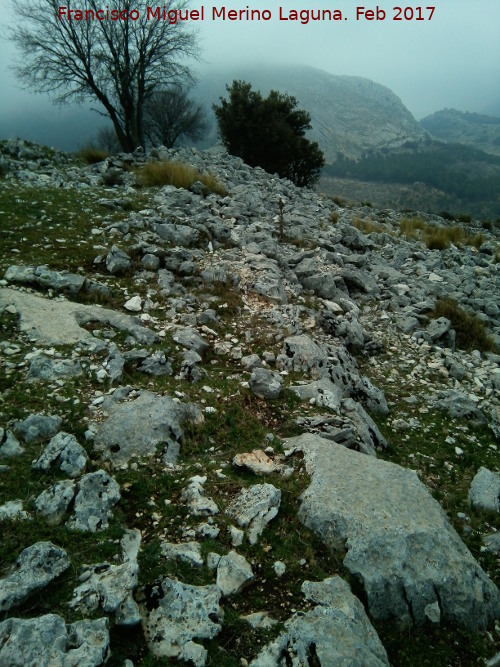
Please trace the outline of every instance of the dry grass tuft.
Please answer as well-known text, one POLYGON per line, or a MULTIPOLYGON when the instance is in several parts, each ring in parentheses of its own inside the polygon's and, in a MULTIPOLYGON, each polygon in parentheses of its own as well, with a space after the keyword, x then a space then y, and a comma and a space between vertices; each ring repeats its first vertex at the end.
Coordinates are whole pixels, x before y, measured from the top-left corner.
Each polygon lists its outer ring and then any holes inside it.
POLYGON ((445 317, 451 321, 452 328, 456 331, 456 346, 466 350, 494 351, 495 347, 493 339, 487 332, 485 324, 477 316, 471 315, 457 305, 455 301, 451 299, 441 299, 437 301, 434 311, 430 314, 432 318, 445 317))
POLYGON ((212 173, 206 174, 202 174, 192 167, 181 162, 167 161, 153 162, 147 164, 138 171, 138 177, 141 185, 148 187, 158 187, 166 185, 173 185, 174 187, 187 189, 192 186, 195 182, 199 181, 210 190, 222 196, 226 196, 227 192, 222 184, 220 184, 212 173))
POLYGON ((456 246, 470 245, 479 248, 484 241, 484 237, 482 233, 471 235, 461 226, 443 227, 436 227, 429 225, 423 218, 404 218, 400 223, 400 234, 405 236, 406 240, 413 239, 422 239, 430 250, 443 250, 447 248, 452 244, 456 246))
POLYGON ((387 233, 392 234, 391 230, 384 226, 378 223, 368 219, 362 219, 358 217, 354 219, 352 225, 364 234, 369 234, 373 232, 380 233, 387 233))
POLYGON ((77 155, 87 164, 95 164, 104 161, 108 156, 109 158, 109 153, 105 150, 90 146, 85 147, 78 151, 77 155))

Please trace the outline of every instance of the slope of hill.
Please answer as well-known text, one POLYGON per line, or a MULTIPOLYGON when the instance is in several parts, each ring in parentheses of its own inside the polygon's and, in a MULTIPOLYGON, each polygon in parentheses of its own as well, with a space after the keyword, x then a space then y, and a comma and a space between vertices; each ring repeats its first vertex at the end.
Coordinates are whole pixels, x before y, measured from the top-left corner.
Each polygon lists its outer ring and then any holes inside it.
MULTIPOLYGON (((459 143, 447 143, 434 141, 414 149, 397 150, 386 152, 374 152, 356 161, 340 157, 335 163, 324 167, 323 178, 350 179, 365 183, 396 184, 403 186, 403 198, 406 204, 391 192, 389 200, 375 193, 375 197, 369 199, 377 206, 394 206, 398 200, 400 204, 429 212, 449 211, 472 214, 477 217, 497 219, 500 215, 500 158, 459 143)), ((334 184, 325 181, 320 185, 329 194, 334 184)), ((366 198, 359 189, 358 197, 366 198)), ((337 194, 342 194, 336 186, 337 194)))
POLYGON ((486 115, 476 113, 462 112, 455 109, 445 109, 423 118, 420 122, 424 129, 436 138, 449 142, 467 144, 493 154, 500 155, 500 117, 486 115))
POLYGON ((499 230, 460 227, 434 216, 409 217, 396 211, 339 207, 332 201, 247 165, 219 149, 137 152, 90 165, 27 142, 1 142, 0 240, 0 666, 51 664, 120 667, 125 664, 224 667, 370 665, 477 665, 500 651, 498 582, 500 389, 500 357, 491 351, 500 345, 499 230), (144 175, 161 168, 165 158, 212 176, 213 192, 196 180, 188 189, 162 183, 146 188, 144 175))
MULTIPOLYGON (((333 75, 310 66, 290 66, 243 67, 224 70, 209 70, 202 72, 194 93, 208 108, 226 94, 225 86, 235 79, 249 81, 253 87, 266 94, 272 89, 287 93, 297 98, 300 107, 304 108, 311 114, 312 128, 308 138, 318 141, 328 163, 334 161, 339 152, 351 158, 358 158, 371 149, 382 150, 401 146, 408 142, 423 142, 427 134, 397 96, 388 88, 365 78, 333 75)), ((206 148, 217 141, 216 124, 211 110, 212 129, 201 145, 206 148)))

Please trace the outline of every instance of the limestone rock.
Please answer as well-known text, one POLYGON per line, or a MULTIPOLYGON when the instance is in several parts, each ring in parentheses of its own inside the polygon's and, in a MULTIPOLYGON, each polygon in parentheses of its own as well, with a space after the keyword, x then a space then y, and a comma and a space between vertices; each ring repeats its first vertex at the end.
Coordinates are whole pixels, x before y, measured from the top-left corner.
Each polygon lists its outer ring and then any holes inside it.
POLYGON ((326 407, 335 411, 339 411, 341 404, 342 392, 340 388, 333 384, 331 380, 327 378, 323 378, 310 383, 291 386, 290 390, 294 392, 301 400, 309 400, 314 399, 314 404, 318 406, 326 407))
POLYGON ((473 478, 469 492, 469 503, 473 508, 483 510, 496 512, 500 512, 500 475, 491 471, 482 466, 473 478))
POLYGON ((238 593, 253 580, 254 576, 250 565, 244 557, 235 551, 230 551, 227 555, 220 558, 217 568, 217 578, 216 583, 222 594, 225 597, 238 593))
POLYGON ((108 418, 98 425, 94 442, 95 449, 102 454, 103 458, 109 460, 114 467, 126 465, 132 457, 155 455, 157 448, 165 452, 166 460, 173 463, 176 461, 183 438, 183 431, 181 427, 179 415, 180 409, 171 398, 157 395, 147 391, 141 391, 134 400, 115 405, 110 411, 108 418))
POLYGON ((22 551, 17 558, 12 573, 0 580, 0 611, 6 611, 21 603, 33 593, 45 587, 68 569, 70 562, 66 552, 50 542, 38 542, 22 551))
POLYGON ((240 527, 247 529, 248 538, 251 545, 255 545, 266 526, 278 513, 281 500, 281 491, 270 484, 257 484, 241 491, 232 502, 227 509, 228 515, 236 521, 240 527))
POLYGON ((83 374, 82 366, 78 360, 66 359, 52 359, 40 353, 32 359, 30 363, 30 369, 28 375, 28 379, 38 379, 46 381, 53 381, 57 379, 65 379, 78 377, 83 374))
POLYGON ((63 420, 58 416, 47 416, 40 414, 34 414, 22 421, 15 424, 14 429, 15 433, 21 437, 27 443, 52 437, 58 433, 63 420))
POLYGON ((106 343, 93 336, 83 327, 90 322, 99 322, 130 333, 137 342, 151 345, 157 338, 155 334, 144 326, 138 319, 117 311, 105 308, 66 301, 58 301, 44 298, 25 292, 21 292, 7 288, 0 288, 0 309, 4 306, 14 305, 20 314, 20 330, 41 343, 48 345, 62 345, 79 343, 86 346, 92 351, 106 349, 106 343))
POLYGON ((159 350, 155 352, 144 360, 138 368, 138 370, 152 376, 173 375, 173 370, 170 361, 166 356, 165 353, 159 350))
POLYGON ((153 591, 155 606, 145 614, 144 627, 150 651, 157 657, 179 658, 185 660, 191 659, 196 667, 203 667, 206 663, 207 651, 194 639, 212 639, 220 632, 224 613, 219 605, 221 591, 215 586, 200 587, 181 583, 165 577, 154 586, 153 591))
POLYGON ((279 369, 292 371, 306 372, 312 377, 317 379, 323 376, 328 360, 327 352, 318 346, 311 338, 303 334, 285 339, 284 344, 283 353, 278 356, 277 363, 279 369))
POLYGON ((447 390, 439 393, 439 400, 435 401, 435 406, 440 409, 447 411, 452 418, 460 418, 469 420, 480 425, 485 425, 487 420, 483 413, 479 410, 474 401, 468 398, 468 396, 462 392, 454 390, 447 390))
POLYGON ((53 613, 41 617, 28 619, 10 618, 0 623, 0 664, 11 667, 60 667, 98 667, 107 660, 109 649, 108 619, 82 620, 66 626, 64 619, 53 613))
POLYGON ((304 435, 288 440, 288 446, 304 452, 307 468, 312 477, 311 484, 301 497, 300 519, 320 536, 327 546, 335 550, 348 550, 343 564, 363 585, 370 613, 375 618, 398 618, 406 622, 425 623, 425 608, 438 601, 443 618, 470 628, 484 628, 500 611, 500 597, 496 587, 481 569, 450 524, 444 512, 419 480, 415 473, 393 464, 356 453, 312 435, 304 435))
POLYGON ((192 227, 180 224, 157 224, 155 228, 156 233, 162 238, 172 243, 173 245, 187 248, 197 244, 199 237, 199 231, 192 227))
POLYGON ((212 516, 218 514, 219 509, 215 502, 209 497, 205 493, 203 486, 207 479, 206 477, 194 476, 189 479, 189 485, 184 488, 181 494, 181 500, 187 504, 190 513, 196 516, 212 516))
POLYGON ((173 336, 173 340, 181 345, 198 353, 202 358, 209 347, 208 343, 200 336, 196 330, 190 327, 178 327, 173 336))
POLYGON ((12 500, 14 501, 9 501, 0 506, 0 523, 7 520, 9 521, 18 520, 25 520, 30 518, 29 514, 23 510, 23 504, 22 500, 12 500))
POLYGON ((70 607, 83 609, 89 613, 101 607, 105 613, 117 613, 117 624, 129 626, 137 625, 141 619, 138 608, 132 596, 133 590, 137 587, 138 563, 126 562, 118 565, 112 565, 105 563, 88 567, 83 571, 81 577, 85 580, 74 590, 73 598, 69 604, 70 607))
POLYGON ((86 452, 73 435, 64 432, 60 432, 52 438, 44 451, 38 460, 32 464, 31 468, 46 471, 53 465, 57 465, 66 474, 72 478, 79 476, 85 468, 87 460, 86 452))
POLYGON ((260 450, 253 450, 252 452, 239 454, 234 457, 232 463, 236 467, 245 468, 256 474, 269 474, 276 472, 277 468, 274 463, 264 451, 260 450))
POLYGON ((12 265, 7 270, 5 274, 5 279, 12 283, 28 285, 36 285, 48 289, 52 289, 57 292, 63 292, 73 296, 77 296, 83 288, 85 283, 85 276, 51 270, 46 266, 33 267, 12 265))
POLYGON ((107 529, 111 515, 111 509, 120 499, 120 492, 118 483, 104 471, 100 470, 86 475, 79 481, 74 503, 74 514, 67 523, 68 528, 79 531, 88 532, 107 529))
POLYGON ((3 432, 3 429, 0 429, 2 431, 0 441, 0 459, 5 458, 9 458, 19 456, 24 452, 24 448, 22 448, 18 440, 10 430, 3 432))
POLYGON ((308 667, 313 664, 324 667, 339 665, 362 665, 368 667, 388 667, 389 663, 386 652, 375 630, 370 623, 361 602, 352 594, 347 583, 337 576, 318 582, 305 581, 301 590, 306 598, 317 605, 310 611, 296 613, 286 622, 284 631, 272 642, 250 663, 250 667, 269 667, 276 665, 280 667, 289 664, 299 667, 308 667))
POLYGON ((48 489, 42 492, 35 500, 35 508, 49 525, 58 525, 62 520, 75 494, 76 483, 71 480, 64 480, 57 483, 48 489))
POLYGON ((191 565, 198 566, 202 566, 204 562, 200 550, 200 543, 192 541, 185 543, 171 543, 164 541, 161 544, 161 554, 168 559, 177 559, 186 562, 191 565))
POLYGON ((131 268, 131 261, 128 255, 116 245, 113 245, 107 255, 106 260, 106 267, 109 273, 116 275, 124 273, 131 268))
POLYGON ((266 399, 276 399, 282 396, 283 392, 283 379, 280 374, 263 368, 255 368, 252 372, 249 382, 250 390, 258 397, 266 399))

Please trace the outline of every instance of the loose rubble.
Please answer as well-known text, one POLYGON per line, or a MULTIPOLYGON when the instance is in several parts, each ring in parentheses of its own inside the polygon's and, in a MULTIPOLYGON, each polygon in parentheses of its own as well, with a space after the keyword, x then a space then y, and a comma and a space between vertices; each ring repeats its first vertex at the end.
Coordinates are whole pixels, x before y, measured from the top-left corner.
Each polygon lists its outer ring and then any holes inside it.
MULTIPOLYGON (((433 250, 400 232, 400 223, 414 214, 343 205, 247 165, 218 148, 205 151, 160 148, 109 157, 99 164, 83 166, 68 156, 17 140, 0 143, 3 184, 18 208, 44 192, 37 214, 6 230, 0 289, 0 363, 6 398, 0 401, 0 520, 7 544, 15 544, 0 575, 0 664, 102 665, 116 641, 108 625, 125 628, 119 653, 136 665, 147 655, 199 666, 216 662, 223 649, 233 663, 255 667, 349 664, 397 665, 397 647, 438 627, 445 643, 455 647, 454 632, 482 633, 485 659, 500 650, 500 598, 497 588, 500 545, 500 397, 500 313, 498 228, 469 223, 483 238, 476 244, 433 250), (138 189, 136 172, 146 163, 165 159, 181 160, 203 174, 212 172, 220 187, 218 193, 197 182, 187 189, 170 186, 138 189), (459 324, 433 310, 449 298, 485 327, 490 349, 462 349, 459 324), (55 221, 49 197, 66 197, 64 226, 55 221), (374 627, 380 628, 398 639, 384 647, 374 627), (41 607, 35 592, 54 603, 54 614, 41 607), (53 582, 64 572, 65 584, 58 601, 53 582), (42 530, 52 541, 27 538, 42 530), (24 601, 34 605, 29 618, 24 618, 24 601), (87 220, 70 227, 82 209, 87 220), (35 255, 27 255, 33 231, 35 255)), ((428 226, 443 229, 452 224, 439 216, 418 213, 428 226)))

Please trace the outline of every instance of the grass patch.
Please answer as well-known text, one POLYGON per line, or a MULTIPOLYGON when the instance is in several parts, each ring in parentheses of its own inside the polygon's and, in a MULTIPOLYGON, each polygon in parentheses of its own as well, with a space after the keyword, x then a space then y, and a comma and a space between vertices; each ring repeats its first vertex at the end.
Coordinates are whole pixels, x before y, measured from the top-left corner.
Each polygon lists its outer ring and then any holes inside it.
POLYGON ((99 163, 105 160, 109 155, 108 151, 92 146, 88 146, 84 147, 77 152, 77 156, 83 160, 87 165, 95 164, 99 163))
MULTIPOLYGON (((113 211, 97 202, 99 198, 108 196, 110 192, 39 187, 21 187, 10 185, 0 190, 0 243, 4 250, 0 255, 0 272, 3 273, 10 264, 21 264, 32 266, 48 265, 50 269, 79 273, 83 272, 90 278, 96 273, 94 258, 105 250, 96 248, 94 244, 109 244, 108 239, 101 235, 93 235, 92 230, 99 227, 102 219, 119 222, 128 218, 129 211, 113 211)), ((128 208, 136 210, 143 205, 143 198, 138 196, 136 200, 132 200, 128 208)))
POLYGON ((406 240, 415 239, 422 239, 430 250, 443 250, 447 248, 452 244, 459 247, 465 245, 469 245, 479 249, 485 239, 482 233, 471 235, 461 226, 441 227, 437 227, 430 225, 422 218, 417 217, 413 218, 404 218, 400 223, 400 235, 404 236, 406 240))
POLYGON ((494 351, 495 347, 493 339, 487 332, 486 326, 477 316, 471 315, 457 305, 457 303, 451 299, 441 299, 437 301, 435 308, 430 315, 433 319, 444 317, 451 321, 452 328, 456 331, 456 343, 458 347, 470 351, 475 349, 481 351, 494 351))
POLYGON ((386 227, 378 223, 368 219, 362 219, 358 217, 354 219, 352 225, 364 234, 377 233, 392 233, 386 227))
POLYGON ((202 174, 192 167, 184 163, 171 161, 162 161, 149 163, 145 165, 137 172, 140 184, 146 187, 158 187, 166 185, 172 185, 177 188, 183 188, 187 189, 192 186, 195 182, 199 181, 211 191, 216 193, 224 197, 228 194, 223 185, 219 183, 213 173, 202 174))

